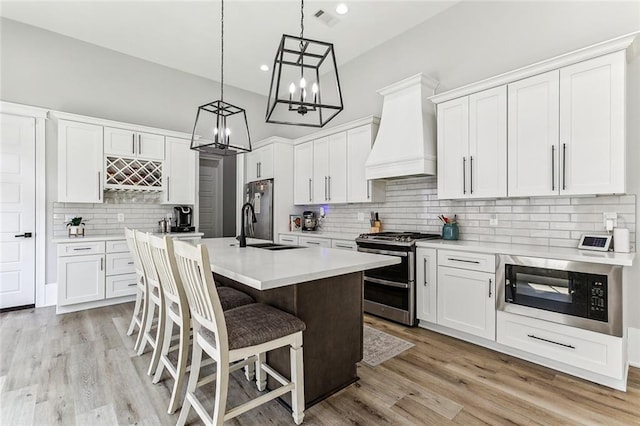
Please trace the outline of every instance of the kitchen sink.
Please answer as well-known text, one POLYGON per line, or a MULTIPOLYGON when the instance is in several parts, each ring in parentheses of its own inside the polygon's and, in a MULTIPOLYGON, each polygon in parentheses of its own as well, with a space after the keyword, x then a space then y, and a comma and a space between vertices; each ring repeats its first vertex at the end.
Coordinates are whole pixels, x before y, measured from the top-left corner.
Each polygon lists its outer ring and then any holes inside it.
POLYGON ((271 243, 257 243, 253 244, 247 244, 247 247, 261 248, 264 249, 274 251, 286 250, 304 248, 306 248, 302 246, 298 246, 286 245, 271 243))

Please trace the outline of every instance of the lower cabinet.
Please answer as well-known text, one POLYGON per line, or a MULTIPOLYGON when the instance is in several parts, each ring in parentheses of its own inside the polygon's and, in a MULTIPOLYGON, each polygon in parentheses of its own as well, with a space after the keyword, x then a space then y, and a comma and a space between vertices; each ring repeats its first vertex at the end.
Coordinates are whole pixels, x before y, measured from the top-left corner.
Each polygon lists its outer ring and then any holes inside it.
POLYGON ((105 290, 105 258, 104 254, 91 254, 87 255, 73 255, 58 258, 58 305, 66 305, 100 300, 104 298, 105 290))
POLYGON ((357 251, 357 245, 354 240, 346 240, 332 239, 331 242, 331 248, 338 249, 354 251, 357 251))
POLYGON ((299 236, 298 239, 298 244, 302 246, 316 247, 320 247, 331 248, 331 240, 326 238, 299 236))
POLYGON ((419 248, 416 251, 416 317, 420 320, 436 323, 437 319, 437 253, 436 249, 419 248))
POLYGON ((296 236, 284 235, 280 234, 278 242, 281 244, 288 245, 298 245, 298 237, 296 236))
POLYGON ((439 266, 438 271, 437 312, 437 323, 463 332, 495 341, 495 273, 489 273, 449 267, 439 266))
POLYGON ((321 237, 302 235, 279 234, 278 239, 278 243, 286 245, 297 245, 313 247, 322 247, 346 250, 355 251, 357 250, 357 246, 355 240, 341 239, 333 239, 321 237))

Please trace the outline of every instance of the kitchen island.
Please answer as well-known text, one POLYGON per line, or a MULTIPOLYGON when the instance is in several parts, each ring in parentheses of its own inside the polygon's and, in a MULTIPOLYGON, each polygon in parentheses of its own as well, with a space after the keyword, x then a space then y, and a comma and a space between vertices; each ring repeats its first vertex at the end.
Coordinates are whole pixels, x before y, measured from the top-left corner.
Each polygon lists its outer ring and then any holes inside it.
MULTIPOLYGON (((252 247, 240 248, 234 238, 202 239, 208 249, 212 268, 217 283, 241 290, 251 295, 256 301, 268 304, 295 315, 305 322, 304 342, 305 406, 309 407, 358 380, 356 363, 362 359, 363 349, 363 270, 398 264, 400 259, 394 257, 325 248, 308 247, 274 251, 252 247)), ((286 347, 269 353, 266 361, 282 374, 289 378, 289 352, 286 347)), ((288 394, 282 397, 285 402, 290 403, 288 394)), ((269 381, 269 387, 275 387, 277 383, 269 381)))

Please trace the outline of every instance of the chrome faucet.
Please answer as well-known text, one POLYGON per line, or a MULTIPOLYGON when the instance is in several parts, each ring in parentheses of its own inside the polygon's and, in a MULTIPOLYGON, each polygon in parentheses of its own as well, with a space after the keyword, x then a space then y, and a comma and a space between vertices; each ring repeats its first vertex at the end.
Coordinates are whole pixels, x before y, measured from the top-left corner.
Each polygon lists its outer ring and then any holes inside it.
POLYGON ((245 223, 245 211, 248 207, 250 209, 252 217, 252 222, 255 223, 257 222, 257 218, 256 218, 253 205, 249 201, 241 207, 241 232, 238 238, 239 242, 239 247, 246 247, 245 223))

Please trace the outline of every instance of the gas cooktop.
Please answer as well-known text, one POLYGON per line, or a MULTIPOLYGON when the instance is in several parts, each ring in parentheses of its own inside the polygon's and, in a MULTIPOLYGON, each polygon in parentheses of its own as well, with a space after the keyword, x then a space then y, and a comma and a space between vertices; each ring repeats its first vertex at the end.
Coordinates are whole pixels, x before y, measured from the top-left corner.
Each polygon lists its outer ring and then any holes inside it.
POLYGON ((379 233, 365 233, 360 235, 356 240, 362 242, 397 242, 411 244, 418 240, 433 239, 441 239, 441 234, 433 234, 414 232, 381 232, 379 233))

